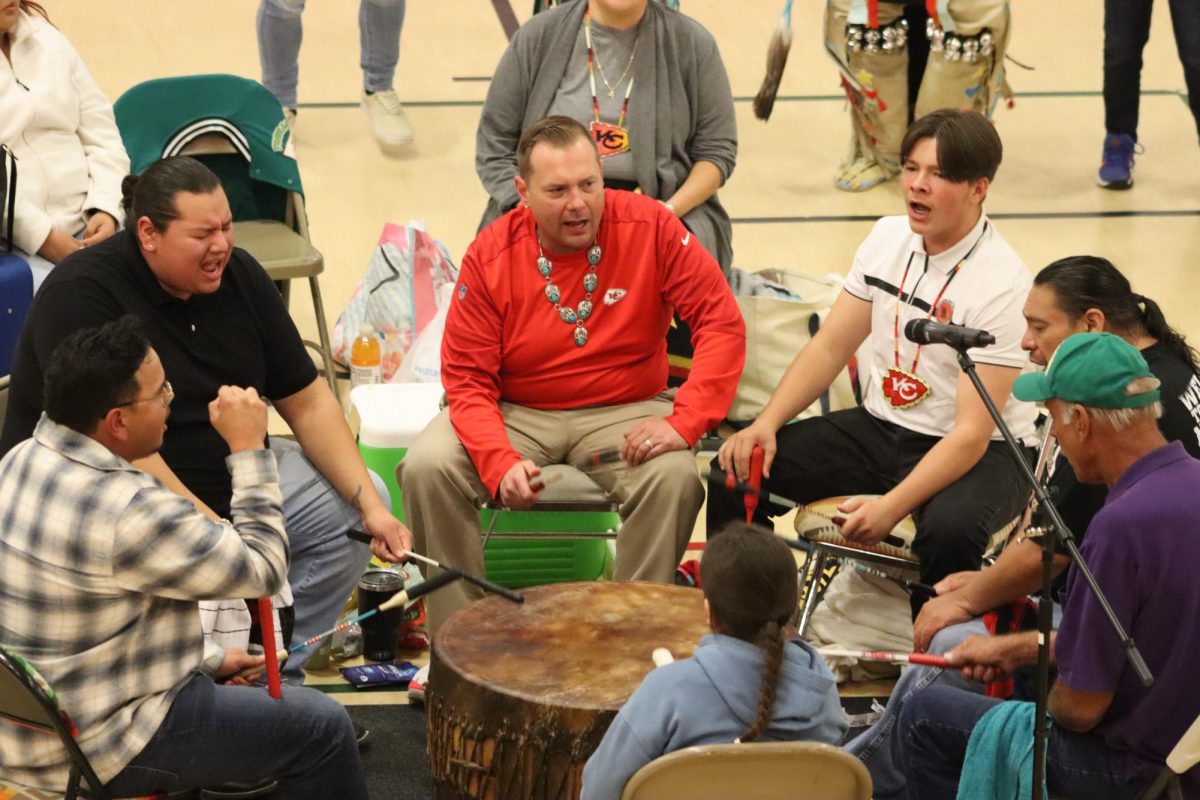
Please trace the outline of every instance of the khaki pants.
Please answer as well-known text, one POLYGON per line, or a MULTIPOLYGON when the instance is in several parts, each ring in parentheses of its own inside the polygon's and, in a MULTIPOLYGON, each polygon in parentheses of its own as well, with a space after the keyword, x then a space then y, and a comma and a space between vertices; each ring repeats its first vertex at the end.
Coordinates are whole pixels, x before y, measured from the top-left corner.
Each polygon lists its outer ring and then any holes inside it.
MULTIPOLYGON (((672 582, 703 501, 703 489, 691 450, 668 452, 631 469, 623 461, 588 469, 588 474, 619 505, 622 523, 617 540, 616 579, 672 582)), ((478 575, 485 573, 478 508, 491 499, 466 451, 456 435, 445 410, 418 437, 396 470, 416 550, 436 560, 478 575)), ((544 411, 507 403, 499 403, 510 442, 520 454, 540 465, 580 462, 592 451, 621 446, 624 434, 639 421, 672 413, 671 392, 649 400, 632 404, 561 411, 544 411)), ((430 631, 435 631, 454 611, 485 595, 478 587, 460 580, 427 597, 430 631)))

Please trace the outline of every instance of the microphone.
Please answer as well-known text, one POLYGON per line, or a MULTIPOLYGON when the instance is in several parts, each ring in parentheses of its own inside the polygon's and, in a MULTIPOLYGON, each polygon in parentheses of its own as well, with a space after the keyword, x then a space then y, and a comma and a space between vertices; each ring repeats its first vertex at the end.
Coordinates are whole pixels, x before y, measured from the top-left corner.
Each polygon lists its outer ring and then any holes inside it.
POLYGON ((995 337, 986 331, 952 324, 942 324, 926 319, 916 319, 908 322, 904 329, 905 337, 911 341, 920 344, 946 344, 961 350, 995 344, 995 337))

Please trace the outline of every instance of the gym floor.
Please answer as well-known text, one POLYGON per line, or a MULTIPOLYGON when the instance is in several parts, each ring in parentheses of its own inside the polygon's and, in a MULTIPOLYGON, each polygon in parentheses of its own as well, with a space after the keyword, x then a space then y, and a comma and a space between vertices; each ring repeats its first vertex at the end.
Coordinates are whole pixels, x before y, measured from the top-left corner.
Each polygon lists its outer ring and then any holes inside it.
MULTIPOLYGON (((1147 152, 1138 158, 1135 188, 1123 193, 1094 186, 1104 128, 1101 91, 1102 13, 1095 2, 1083 14, 1076 3, 1036 3, 1016 6, 1009 55, 1034 68, 1029 72, 1010 63, 1009 80, 1018 97, 1014 109, 999 107, 995 120, 1005 144, 1005 160, 991 191, 986 210, 1033 271, 1065 255, 1089 253, 1108 257, 1130 277, 1136 290, 1158 300, 1173 326, 1200 338, 1200 307, 1188 290, 1192 247, 1200 248, 1200 156, 1165 4, 1159 2, 1145 61, 1139 137, 1147 152)), ((314 243, 326 258, 322 286, 330 326, 358 283, 383 224, 421 219, 457 263, 473 237, 486 197, 474 172, 474 135, 489 77, 507 42, 491 3, 484 0, 413 0, 409 2, 396 87, 418 132, 413 146, 382 152, 357 101, 361 90, 356 5, 346 0, 312 0, 304 16, 305 40, 301 53, 300 110, 295 137, 314 243)), ((842 193, 831 185, 834 169, 846 150, 849 126, 835 68, 822 51, 822 3, 810 0, 795 6, 795 38, 773 117, 768 124, 754 119, 750 104, 762 78, 766 48, 783 3, 682 0, 682 9, 715 33, 733 86, 740 129, 739 164, 720 197, 734 220, 736 266, 746 270, 781 267, 817 275, 848 272, 855 249, 878 216, 903 212, 896 182, 859 194, 842 193)), ((255 23, 256 2, 249 0, 140 0, 99 6, 83 0, 43 0, 53 21, 72 41, 111 101, 142 79, 221 71, 259 79, 255 23)), ((293 312, 304 336, 315 339, 314 316, 305 290, 293 292, 293 312)), ((406 702, 402 692, 337 696, 350 702, 406 702)), ((516 15, 524 22, 533 0, 516 0, 516 15)), ((318 682, 341 683, 332 670, 317 677, 318 682)))

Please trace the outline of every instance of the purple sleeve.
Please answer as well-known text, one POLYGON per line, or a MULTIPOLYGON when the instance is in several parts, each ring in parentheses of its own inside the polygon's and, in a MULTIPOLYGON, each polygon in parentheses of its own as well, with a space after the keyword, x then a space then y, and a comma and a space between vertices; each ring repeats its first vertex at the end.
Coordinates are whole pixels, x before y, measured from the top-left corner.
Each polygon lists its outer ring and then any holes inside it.
MULTIPOLYGON (((1072 567, 1055 647, 1060 680, 1075 690, 1090 692, 1114 692, 1126 664, 1123 649, 1103 610, 1076 568, 1072 567)), ((1138 597, 1137 575, 1138 569, 1136 548, 1131 546, 1131 526, 1126 525, 1109 509, 1107 515, 1103 509, 1093 520, 1081 549, 1081 553, 1126 631, 1132 630, 1138 597)))

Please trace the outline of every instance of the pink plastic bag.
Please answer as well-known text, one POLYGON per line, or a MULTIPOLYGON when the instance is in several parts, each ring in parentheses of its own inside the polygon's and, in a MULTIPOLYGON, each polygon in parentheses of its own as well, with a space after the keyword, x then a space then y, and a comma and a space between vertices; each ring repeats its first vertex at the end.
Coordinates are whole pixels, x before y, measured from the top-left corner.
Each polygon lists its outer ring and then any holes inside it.
POLYGON ((367 267, 366 274, 338 319, 333 332, 334 358, 343 364, 348 364, 350 349, 362 323, 372 324, 381 339, 383 380, 390 381, 415 341, 437 314, 436 296, 440 287, 457 281, 458 271, 443 245, 426 232, 420 223, 412 222, 404 226, 386 223, 367 267))

